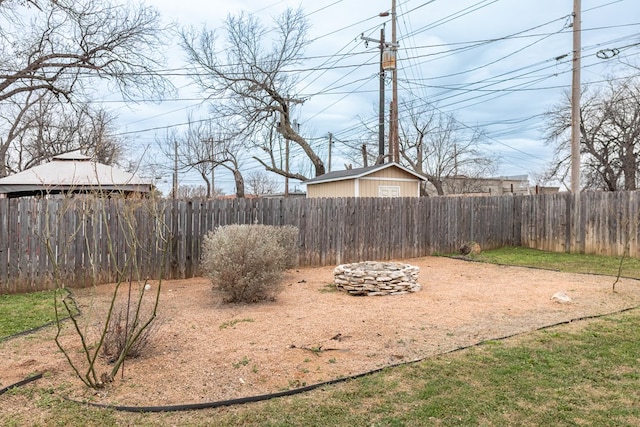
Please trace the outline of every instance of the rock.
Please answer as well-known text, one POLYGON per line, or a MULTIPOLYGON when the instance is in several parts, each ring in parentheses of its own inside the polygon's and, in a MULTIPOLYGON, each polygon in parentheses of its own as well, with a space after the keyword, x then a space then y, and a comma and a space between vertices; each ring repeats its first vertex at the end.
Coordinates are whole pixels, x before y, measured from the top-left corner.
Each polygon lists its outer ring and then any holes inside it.
POLYGON ((419 291, 421 287, 417 282, 419 268, 408 264, 392 262, 378 262, 369 261, 365 262, 339 265, 334 270, 334 279, 337 289, 346 291, 352 295, 368 295, 372 296, 381 295, 401 295, 406 293, 419 291))
POLYGON ((568 303, 572 302, 572 298, 567 295, 564 291, 558 291, 552 295, 551 299, 557 302, 562 303, 568 303))
POLYGON ((459 252, 463 255, 476 255, 481 253, 481 248, 479 244, 475 242, 467 242, 460 247, 459 252))

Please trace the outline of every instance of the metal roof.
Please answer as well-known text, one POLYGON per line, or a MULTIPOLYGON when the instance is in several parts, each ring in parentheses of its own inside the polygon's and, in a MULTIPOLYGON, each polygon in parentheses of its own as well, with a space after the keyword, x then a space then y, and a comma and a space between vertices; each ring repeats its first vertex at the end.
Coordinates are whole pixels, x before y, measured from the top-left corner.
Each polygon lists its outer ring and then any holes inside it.
POLYGON ((141 179, 131 173, 106 165, 92 161, 89 157, 75 153, 67 153, 53 157, 51 161, 10 176, 0 179, 0 194, 25 193, 34 193, 70 191, 70 192, 103 190, 104 191, 147 192, 151 191, 151 183, 141 179))

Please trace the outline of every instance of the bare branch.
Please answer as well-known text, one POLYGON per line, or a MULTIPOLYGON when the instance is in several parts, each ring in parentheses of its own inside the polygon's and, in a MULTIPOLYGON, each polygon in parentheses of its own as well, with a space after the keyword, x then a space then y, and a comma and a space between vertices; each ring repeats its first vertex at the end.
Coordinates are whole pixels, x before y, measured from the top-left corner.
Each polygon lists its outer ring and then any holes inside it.
MULTIPOLYGON (((182 32, 182 44, 194 69, 194 79, 211 100, 225 98, 225 104, 219 103, 213 106, 218 115, 237 118, 237 134, 255 141, 254 136, 277 122, 276 129, 285 139, 298 145, 314 166, 316 176, 326 173, 324 163, 294 125, 291 114, 291 108, 304 102, 301 98, 291 95, 295 88, 295 79, 286 69, 301 60, 302 53, 308 42, 306 38, 308 24, 301 10, 288 9, 277 18, 272 29, 265 28, 255 16, 243 13, 237 16, 229 16, 226 21, 227 42, 224 51, 227 55, 221 59, 215 32, 203 29, 199 32, 193 29, 182 32)), ((288 174, 281 168, 272 168, 275 173, 288 174)))
POLYGON ((451 178, 461 176, 469 178, 475 178, 485 176, 493 170, 495 161, 490 155, 481 152, 479 145, 484 137, 482 130, 463 126, 452 116, 442 113, 430 106, 419 106, 413 103, 405 103, 406 118, 400 122, 401 140, 400 154, 402 158, 413 170, 426 176, 427 180, 434 186, 437 194, 444 195, 446 189, 448 193, 460 193, 474 190, 468 187, 469 183, 473 183, 472 179, 465 180, 465 186, 461 187, 457 185, 447 184, 451 178))
MULTIPOLYGON (((83 101, 89 92, 104 82, 111 84, 126 98, 131 99, 139 95, 151 94, 161 97, 171 89, 171 85, 157 73, 156 69, 163 64, 163 32, 168 28, 162 26, 157 12, 149 7, 115 4, 109 1, 91 0, 80 2, 68 0, 49 1, 45 0, 2 0, 0 7, 0 101, 11 106, 3 109, 0 124, 0 132, 8 136, 0 141, 0 177, 19 169, 28 163, 36 164, 45 156, 69 149, 88 148, 87 141, 79 139, 98 137, 98 133, 86 133, 87 127, 104 128, 99 133, 104 136, 111 118, 104 112, 88 111, 83 101), (74 119, 77 131, 83 130, 84 136, 70 136, 74 119), (57 140, 51 137, 56 129, 60 132, 57 140), (38 113, 40 117, 36 127, 34 119, 38 113), (47 102, 46 110, 37 104, 47 102), (40 111, 29 113, 32 107, 40 111)), ((90 142, 102 146, 91 149, 101 160, 116 161, 118 144, 108 146, 104 138, 90 142)))
MULTIPOLYGON (((611 78, 601 88, 593 85, 584 87, 581 96, 581 117, 580 119, 582 188, 598 188, 610 191, 638 189, 638 168, 640 164, 640 82, 636 76, 622 80, 611 78)), ((560 179, 565 176, 570 165, 570 157, 568 153, 570 146, 570 101, 567 96, 547 113, 547 130, 546 135, 548 143, 554 146, 556 157, 547 174, 560 179)))

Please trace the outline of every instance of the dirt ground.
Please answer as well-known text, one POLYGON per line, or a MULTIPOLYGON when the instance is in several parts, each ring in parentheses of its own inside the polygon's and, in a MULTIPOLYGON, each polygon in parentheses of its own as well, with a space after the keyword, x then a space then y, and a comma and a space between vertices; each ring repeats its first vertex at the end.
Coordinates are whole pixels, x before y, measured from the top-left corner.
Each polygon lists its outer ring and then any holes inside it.
MULTIPOLYGON (((438 257, 401 260, 420 267, 421 292, 397 296, 355 297, 332 289, 333 267, 294 270, 286 273, 284 289, 276 301, 253 305, 226 305, 206 279, 166 281, 162 285, 159 317, 161 325, 149 350, 141 357, 126 362, 123 377, 119 374, 113 383, 97 393, 84 387, 73 374, 53 340, 56 328, 50 327, 30 335, 14 338, 0 343, 0 388, 14 383, 36 372, 46 372, 45 377, 37 382, 37 387, 53 387, 76 399, 90 399, 98 403, 134 406, 165 405, 207 402, 279 391, 364 372, 385 366, 416 360, 489 339, 499 338, 574 319, 613 312, 640 304, 640 282, 625 278, 616 284, 617 293, 612 293, 613 277, 571 274, 534 269, 499 266, 438 257), (563 291, 573 299, 568 303, 560 303, 550 299, 557 291, 563 291)), ((103 285, 94 290, 77 290, 75 294, 89 331, 95 326, 113 290, 113 285, 103 285)), ((62 340, 72 349, 80 348, 67 321, 62 340)), ((99 373, 109 368, 101 358, 99 373)), ((151 300, 154 292, 147 292, 144 298, 151 300)))

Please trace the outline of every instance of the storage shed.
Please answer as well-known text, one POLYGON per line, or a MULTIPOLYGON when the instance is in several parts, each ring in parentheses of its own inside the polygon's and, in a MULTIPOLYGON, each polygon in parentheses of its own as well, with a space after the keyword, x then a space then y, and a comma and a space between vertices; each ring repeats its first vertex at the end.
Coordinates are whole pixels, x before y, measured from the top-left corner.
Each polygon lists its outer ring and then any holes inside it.
POLYGON ((68 153, 53 157, 51 161, 4 178, 0 178, 0 198, 9 198, 71 193, 75 194, 94 193, 98 192, 105 194, 118 193, 126 196, 135 195, 148 195, 152 189, 151 183, 141 179, 135 175, 110 166, 92 161, 89 157, 76 153, 68 153))
POLYGON ((386 163, 367 167, 331 172, 306 181, 307 193, 307 198, 332 197, 420 197, 420 184, 427 178, 396 163, 386 163))

